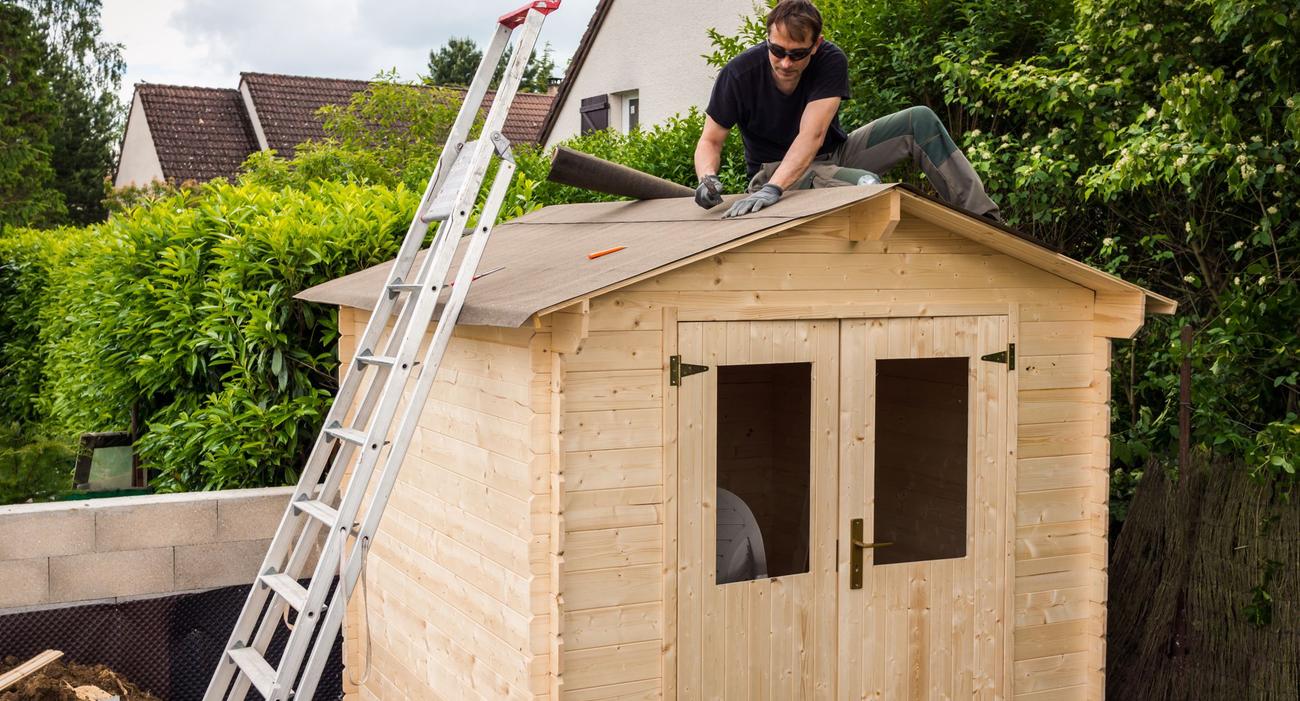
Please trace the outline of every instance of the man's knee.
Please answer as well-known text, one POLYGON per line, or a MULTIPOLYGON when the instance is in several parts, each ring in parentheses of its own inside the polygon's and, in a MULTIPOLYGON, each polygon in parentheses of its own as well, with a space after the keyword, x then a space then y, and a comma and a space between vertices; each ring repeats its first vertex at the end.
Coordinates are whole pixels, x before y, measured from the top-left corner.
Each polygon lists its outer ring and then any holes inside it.
POLYGON ((911 123, 913 136, 932 162, 937 166, 942 164, 956 150, 956 146, 939 117, 932 109, 926 106, 914 106, 907 110, 911 123))
POLYGON ((909 107, 906 111, 914 125, 929 124, 942 124, 935 112, 927 106, 921 105, 909 107))
POLYGON ((914 134, 918 140, 924 142, 941 134, 946 134, 946 130, 938 116, 929 106, 914 106, 906 110, 914 134))

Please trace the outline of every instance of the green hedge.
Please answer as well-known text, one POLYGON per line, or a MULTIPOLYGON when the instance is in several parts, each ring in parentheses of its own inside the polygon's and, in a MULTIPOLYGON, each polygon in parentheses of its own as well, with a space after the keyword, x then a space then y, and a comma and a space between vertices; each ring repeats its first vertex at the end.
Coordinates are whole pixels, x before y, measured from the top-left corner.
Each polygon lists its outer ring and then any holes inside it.
POLYGON ((122 212, 106 223, 82 230, 12 231, 0 242, 0 289, 5 290, 6 327, 0 351, 6 370, 2 394, 6 413, 38 428, 39 436, 73 436, 85 431, 127 429, 134 413, 144 435, 138 444, 144 461, 162 474, 157 486, 166 490, 250 487, 293 481, 335 384, 337 321, 335 311, 292 300, 299 290, 387 260, 394 255, 419 197, 402 186, 392 188, 322 181, 295 190, 219 182, 174 194, 122 212))

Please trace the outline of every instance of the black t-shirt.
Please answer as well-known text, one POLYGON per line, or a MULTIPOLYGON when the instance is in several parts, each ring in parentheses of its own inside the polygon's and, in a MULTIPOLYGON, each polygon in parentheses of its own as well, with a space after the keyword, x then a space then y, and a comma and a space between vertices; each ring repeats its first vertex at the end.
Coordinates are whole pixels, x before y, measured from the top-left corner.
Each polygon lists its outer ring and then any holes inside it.
MULTIPOLYGON (((750 178, 767 162, 781 161, 797 135, 805 106, 812 101, 832 97, 849 98, 847 58, 843 51, 828 41, 824 40, 802 75, 794 91, 788 96, 777 88, 769 60, 766 42, 746 50, 727 64, 720 73, 715 83, 706 112, 718 124, 727 129, 739 125, 745 149, 750 178)), ((817 155, 832 152, 848 138, 835 115, 817 155)))

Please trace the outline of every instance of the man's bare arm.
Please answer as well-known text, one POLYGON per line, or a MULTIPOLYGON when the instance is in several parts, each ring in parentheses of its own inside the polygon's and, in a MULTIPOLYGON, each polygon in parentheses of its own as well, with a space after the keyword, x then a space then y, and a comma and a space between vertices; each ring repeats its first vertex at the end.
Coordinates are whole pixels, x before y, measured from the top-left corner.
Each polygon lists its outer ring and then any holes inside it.
MULTIPOLYGON (((787 151, 781 163, 769 181, 784 190, 788 189, 801 177, 811 164, 824 140, 826 132, 837 111, 841 101, 838 96, 814 101, 807 104, 801 117, 799 133, 787 151)), ((696 164, 699 169, 699 152, 697 147, 696 164)))
POLYGON ((694 161, 697 177, 702 179, 707 175, 716 175, 719 169, 722 149, 730 130, 721 126, 706 114, 703 129, 694 154, 694 161))

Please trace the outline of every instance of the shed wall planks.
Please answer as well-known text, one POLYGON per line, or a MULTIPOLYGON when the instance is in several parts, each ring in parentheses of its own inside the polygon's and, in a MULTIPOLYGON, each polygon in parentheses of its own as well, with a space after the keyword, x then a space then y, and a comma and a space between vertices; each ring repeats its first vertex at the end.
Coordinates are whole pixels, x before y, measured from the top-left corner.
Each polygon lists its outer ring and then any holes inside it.
POLYGON ((662 446, 664 434, 662 312, 657 307, 598 297, 591 306, 589 336, 564 361, 565 413, 562 424, 565 474, 563 504, 565 551, 562 573, 564 610, 564 670, 560 699, 637 698, 662 691, 664 506, 662 446))
MULTIPOLYGON (((531 424, 535 417, 531 405, 532 377, 528 339, 533 333, 469 327, 458 329, 450 344, 368 560, 368 597, 353 596, 345 623, 345 659, 351 678, 363 675, 369 643, 371 673, 360 689, 345 679, 347 698, 436 698, 529 699, 546 692, 545 653, 547 617, 537 603, 545 598, 538 586, 549 578, 535 575, 536 550, 547 541, 534 537, 531 424)), ((354 353, 367 313, 345 308, 340 313, 340 353, 354 353)))

